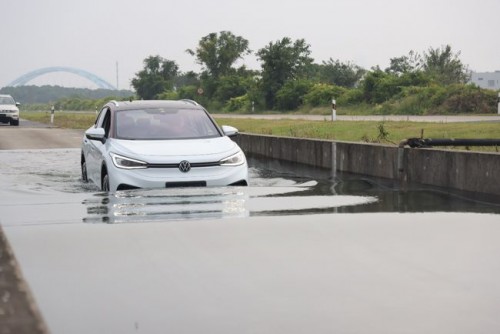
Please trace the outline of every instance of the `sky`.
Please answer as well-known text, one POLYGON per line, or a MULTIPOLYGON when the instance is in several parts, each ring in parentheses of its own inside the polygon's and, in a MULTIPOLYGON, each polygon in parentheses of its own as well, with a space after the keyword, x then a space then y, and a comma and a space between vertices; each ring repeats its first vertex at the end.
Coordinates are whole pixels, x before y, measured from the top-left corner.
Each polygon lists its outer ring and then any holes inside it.
MULTIPOLYGON (((144 58, 157 55, 176 62, 182 72, 202 70, 194 57, 185 52, 186 48, 195 50, 201 38, 213 32, 229 31, 248 40, 250 49, 255 52, 284 37, 306 40, 316 64, 330 59, 353 63, 367 69, 377 65, 383 69, 389 66, 390 59, 406 55, 412 50, 422 53, 432 48, 450 45, 455 53, 460 52, 461 61, 475 72, 491 72, 500 69, 500 0, 306 0, 211 0, 139 0, 1 0, 2 44, 0 55, 0 87, 5 86, 22 75, 41 68, 62 66, 81 69, 92 73, 121 89, 131 89, 130 80, 142 69, 144 58)), ((38 85, 47 84, 91 88, 97 88, 92 82, 72 74, 59 72, 41 76, 27 83, 38 85)), ((237 63, 252 69, 260 69, 260 63, 253 53, 237 63)))

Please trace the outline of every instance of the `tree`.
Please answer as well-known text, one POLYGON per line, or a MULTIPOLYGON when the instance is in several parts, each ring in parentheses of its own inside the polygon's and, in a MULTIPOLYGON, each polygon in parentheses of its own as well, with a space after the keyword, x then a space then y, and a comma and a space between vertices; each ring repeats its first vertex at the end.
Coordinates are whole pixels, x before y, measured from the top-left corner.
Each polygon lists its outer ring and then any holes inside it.
MULTIPOLYGON (((219 33, 212 33, 204 37, 200 40, 196 50, 187 49, 186 52, 195 57, 198 64, 202 65, 203 69, 200 77, 205 99, 212 100, 218 91, 221 78, 233 75, 238 71, 232 67, 236 61, 251 52, 248 47, 249 41, 240 36, 236 36, 228 31, 222 31, 219 33)), ((220 97, 226 94, 218 94, 220 97)), ((223 104, 226 101, 218 101, 223 104)))
POLYGON ((450 45, 447 45, 440 48, 432 49, 434 48, 429 48, 428 52, 424 53, 424 59, 423 70, 439 83, 444 84, 463 83, 467 82, 468 78, 467 67, 463 64, 459 58, 461 52, 453 53, 450 45))
POLYGON ((348 88, 353 88, 358 82, 366 71, 362 68, 350 62, 343 63, 338 60, 333 60, 331 57, 327 62, 323 62, 321 66, 320 75, 320 79, 323 83, 327 83, 348 88))
POLYGON ((410 50, 407 56, 403 56, 390 59, 390 66, 384 70, 388 73, 399 75, 421 71, 423 64, 422 58, 420 54, 412 50, 410 50))
POLYGON ((200 80, 198 74, 192 71, 188 71, 188 72, 178 74, 175 80, 175 86, 177 89, 181 88, 185 86, 199 86, 200 82, 200 80))
POLYGON ((199 42, 198 46, 195 51, 187 48, 186 52, 196 57, 197 63, 203 66, 206 73, 214 79, 216 80, 221 76, 230 74, 233 64, 240 58, 252 52, 248 49, 249 41, 240 36, 236 36, 228 31, 222 31, 219 33, 212 33, 202 38, 199 42))
POLYGON ((177 77, 179 68, 175 61, 167 60, 159 56, 150 56, 143 61, 144 65, 144 69, 136 74, 136 77, 132 79, 131 83, 135 90, 139 98, 148 99, 155 99, 157 95, 169 90, 173 89, 175 77, 177 77))
POLYGON ((304 39, 300 39, 293 42, 288 36, 274 43, 270 42, 267 46, 257 52, 258 57, 262 62, 262 73, 261 88, 263 93, 267 108, 273 109, 275 107, 276 95, 279 90, 284 86, 287 81, 298 79, 304 77, 310 64, 312 64, 313 59, 309 57, 310 53, 309 46, 304 39))

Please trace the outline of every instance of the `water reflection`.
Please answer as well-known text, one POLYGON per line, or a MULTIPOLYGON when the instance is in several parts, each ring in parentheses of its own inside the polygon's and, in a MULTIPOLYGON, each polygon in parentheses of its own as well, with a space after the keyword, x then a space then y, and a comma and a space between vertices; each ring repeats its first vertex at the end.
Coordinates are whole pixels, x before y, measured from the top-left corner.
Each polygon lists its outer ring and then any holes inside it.
POLYGON ((91 222, 120 223, 132 221, 170 220, 201 218, 238 217, 245 217, 247 213, 244 208, 245 194, 237 189, 221 189, 217 191, 213 189, 189 188, 191 189, 157 190, 143 190, 121 191, 112 194, 102 193, 96 194, 83 202, 87 207, 87 212, 90 216, 83 218, 84 222, 91 222))
POLYGON ((302 195, 318 184, 315 182, 290 185, 290 180, 283 180, 286 185, 251 187, 190 188, 143 190, 120 191, 115 193, 98 193, 84 201, 89 215, 82 220, 88 223, 118 223, 137 222, 211 218, 239 218, 257 215, 305 214, 319 210, 327 210, 332 211, 336 208, 343 206, 360 205, 376 201, 376 198, 363 196, 302 195))
POLYGON ((417 184, 408 184, 402 187, 398 180, 383 179, 348 173, 334 172, 328 169, 317 168, 295 163, 276 160, 269 160, 251 156, 249 160, 252 165, 258 166, 263 175, 272 175, 273 171, 286 171, 287 177, 296 182, 313 179, 319 183, 303 195, 327 194, 374 197, 378 201, 372 201, 361 206, 344 206, 337 208, 334 212, 343 213, 390 212, 465 212, 492 213, 500 213, 500 196, 496 196, 466 192, 417 184))

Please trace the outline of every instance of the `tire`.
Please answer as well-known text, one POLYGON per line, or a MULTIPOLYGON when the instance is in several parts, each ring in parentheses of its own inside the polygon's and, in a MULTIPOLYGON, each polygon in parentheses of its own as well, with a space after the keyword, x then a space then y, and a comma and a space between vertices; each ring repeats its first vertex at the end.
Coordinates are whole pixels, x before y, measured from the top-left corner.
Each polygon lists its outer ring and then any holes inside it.
POLYGON ((87 171, 86 163, 84 160, 81 165, 81 174, 83 184, 88 182, 88 178, 87 171))
POLYGON ((10 125, 13 126, 19 126, 19 120, 12 120, 11 122, 10 120, 10 125))
POLYGON ((107 173, 106 171, 102 179, 102 191, 110 192, 109 191, 109 177, 107 173))

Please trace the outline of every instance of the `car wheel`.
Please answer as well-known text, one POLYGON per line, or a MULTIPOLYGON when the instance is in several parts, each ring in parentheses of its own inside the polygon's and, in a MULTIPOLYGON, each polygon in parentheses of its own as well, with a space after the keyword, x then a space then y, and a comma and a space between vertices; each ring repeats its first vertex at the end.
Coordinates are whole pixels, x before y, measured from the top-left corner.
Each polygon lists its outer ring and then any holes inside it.
POLYGON ((88 181, 87 170, 86 163, 84 160, 81 165, 81 169, 82 181, 85 183, 89 182, 88 181))
POLYGON ((107 173, 105 173, 102 179, 102 191, 106 191, 109 192, 109 177, 107 173))
POLYGON ((12 120, 14 121, 10 121, 10 125, 13 126, 18 126, 19 124, 19 120, 12 120))

